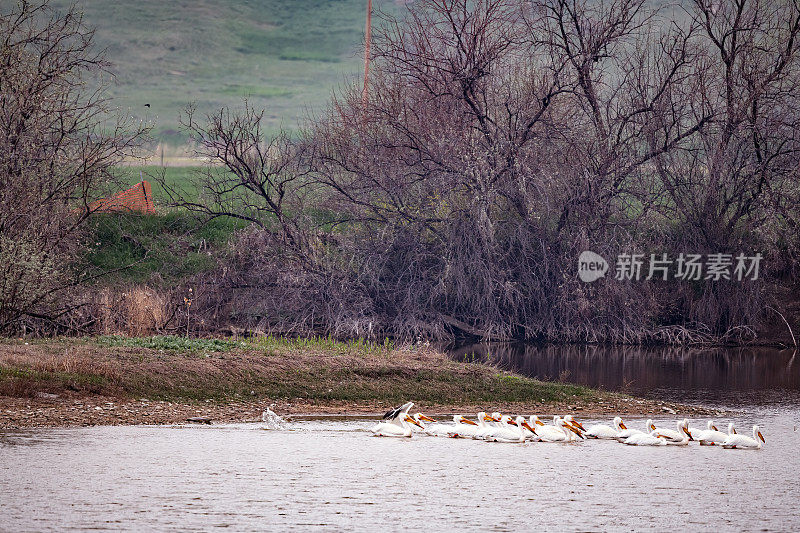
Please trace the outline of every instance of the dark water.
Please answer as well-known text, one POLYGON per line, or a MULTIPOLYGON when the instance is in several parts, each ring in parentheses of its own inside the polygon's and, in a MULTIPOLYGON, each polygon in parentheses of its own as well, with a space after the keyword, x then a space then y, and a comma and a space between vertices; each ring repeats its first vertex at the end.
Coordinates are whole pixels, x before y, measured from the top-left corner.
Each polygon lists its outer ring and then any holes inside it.
POLYGON ((772 348, 653 348, 592 346, 582 345, 541 347, 506 343, 467 345, 450 351, 451 355, 458 360, 490 362, 506 369, 539 379, 565 381, 613 391, 619 391, 664 399, 688 401, 710 404, 733 404, 746 406, 751 404, 797 402, 800 398, 800 358, 795 350, 780 350, 772 348))

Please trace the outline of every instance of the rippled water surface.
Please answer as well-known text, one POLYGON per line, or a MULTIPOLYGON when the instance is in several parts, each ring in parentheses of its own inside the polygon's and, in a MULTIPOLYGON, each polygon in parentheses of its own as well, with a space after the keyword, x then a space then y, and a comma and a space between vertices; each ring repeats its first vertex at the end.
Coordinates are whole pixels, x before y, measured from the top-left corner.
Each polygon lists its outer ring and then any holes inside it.
MULTIPOLYGON (((236 530, 401 529, 430 531, 434 529, 530 530, 547 525, 564 530, 697 529, 732 530, 797 530, 800 526, 796 504, 800 498, 797 411, 756 411, 737 419, 740 429, 758 419, 768 441, 761 451, 726 450, 701 446, 638 448, 607 441, 588 441, 572 445, 539 443, 509 444, 417 436, 411 439, 373 438, 365 430, 375 421, 357 420, 297 421, 287 430, 262 430, 257 424, 211 427, 113 427, 5 432, 0 441, 1 530, 9 531, 83 530, 87 529, 196 530, 230 527, 236 530)), ((644 425, 641 420, 628 420, 632 426, 644 425)))
MULTIPOLYGON (((367 430, 376 421, 333 418, 292 420, 280 430, 265 430, 259 425, 50 429, 0 432, 0 532, 104 529, 189 531, 228 528, 239 531, 336 530, 454 530, 528 531, 548 527, 569 531, 644 530, 783 531, 800 530, 800 446, 800 382, 792 353, 732 351, 651 353, 639 351, 553 350, 512 352, 493 348, 491 352, 469 351, 469 357, 484 357, 534 376, 556 378, 654 396, 727 407, 741 433, 749 433, 753 423, 759 423, 767 441, 762 450, 750 451, 698 446, 639 448, 608 441, 587 441, 574 444, 502 444, 422 436, 406 439, 372 438, 367 430)), ((673 428, 676 421, 657 414, 657 425, 673 428)), ((644 420, 627 419, 628 427, 644 427, 644 420)), ((724 427, 729 418, 716 421, 724 427)))

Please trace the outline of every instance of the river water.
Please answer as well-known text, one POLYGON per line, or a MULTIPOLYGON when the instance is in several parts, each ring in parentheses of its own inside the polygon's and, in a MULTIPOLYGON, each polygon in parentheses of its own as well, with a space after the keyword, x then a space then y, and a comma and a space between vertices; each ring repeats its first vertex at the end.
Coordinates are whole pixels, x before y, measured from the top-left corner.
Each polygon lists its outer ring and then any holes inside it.
MULTIPOLYGON (((646 530, 787 531, 800 529, 797 503, 800 499, 799 409, 794 366, 788 369, 790 376, 739 376, 745 367, 724 362, 737 376, 709 375, 701 358, 674 363, 671 355, 652 364, 696 369, 703 384, 689 380, 655 380, 653 375, 631 384, 628 361, 609 360, 624 376, 618 383, 629 390, 732 407, 732 415, 718 420, 718 425, 733 420, 743 434, 758 422, 767 441, 761 451, 725 450, 718 447, 630 447, 611 441, 587 441, 574 444, 502 444, 421 436, 408 439, 374 438, 367 432, 374 420, 339 418, 296 418, 279 430, 263 430, 262 425, 106 427, 4 431, 0 433, 0 531, 59 531, 101 529, 193 531, 226 528, 238 531, 337 530, 452 530, 524 531, 550 528, 568 531, 646 530)), ((549 375, 580 382, 581 366, 566 353, 549 375)), ((750 374, 787 368, 785 358, 770 362, 751 360, 750 374)), ((656 415, 656 425, 674 427, 675 420, 656 415)), ((534 365, 509 353, 506 364, 534 365)), ((643 427, 643 420, 627 419, 628 426, 643 427)), ((600 362, 595 373, 612 375, 600 362)), ((735 364, 741 355, 729 355, 735 364)), ((612 388, 608 382, 594 384, 612 388)))

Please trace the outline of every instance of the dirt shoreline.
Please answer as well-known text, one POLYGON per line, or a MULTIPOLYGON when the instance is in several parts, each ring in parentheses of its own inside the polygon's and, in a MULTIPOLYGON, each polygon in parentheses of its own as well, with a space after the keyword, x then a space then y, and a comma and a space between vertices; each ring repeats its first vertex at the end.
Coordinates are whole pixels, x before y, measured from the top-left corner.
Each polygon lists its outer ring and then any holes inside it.
POLYGON ((645 399, 558 382, 536 381, 486 364, 459 362, 429 348, 411 349, 340 343, 328 340, 273 340, 247 343, 201 339, 187 341, 167 339, 168 344, 153 346, 153 338, 93 339, 55 339, 32 344, 0 338, 0 429, 105 425, 180 424, 198 417, 217 423, 258 422, 267 406, 280 415, 341 415, 374 417, 405 401, 415 401, 416 409, 429 415, 472 414, 482 411, 544 416, 563 414, 606 419, 616 415, 661 417, 718 414, 717 410, 645 399))
MULTIPOLYGON (((84 397, 34 398, 0 397, 0 429, 59 428, 111 425, 168 425, 192 423, 191 418, 202 418, 213 424, 260 422, 263 410, 268 407, 282 417, 324 416, 328 415, 364 418, 379 418, 391 405, 385 403, 353 402, 265 401, 218 403, 213 402, 191 403, 95 396, 84 397)), ((456 413, 471 414, 484 410, 527 415, 536 413, 541 417, 568 413, 579 417, 604 419, 619 415, 625 417, 693 417, 710 415, 719 416, 724 413, 715 409, 635 398, 619 398, 614 401, 531 404, 515 403, 476 405, 471 404, 437 405, 417 404, 414 409, 434 417, 444 417, 456 413)))

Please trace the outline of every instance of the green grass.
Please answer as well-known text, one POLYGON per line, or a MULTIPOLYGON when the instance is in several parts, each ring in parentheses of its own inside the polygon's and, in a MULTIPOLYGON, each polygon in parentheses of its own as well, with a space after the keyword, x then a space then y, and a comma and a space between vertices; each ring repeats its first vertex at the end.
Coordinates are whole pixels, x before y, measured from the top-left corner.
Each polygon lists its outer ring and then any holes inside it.
POLYGON ((117 336, 103 336, 93 339, 99 346, 118 347, 134 347, 158 350, 168 350, 193 353, 198 352, 226 352, 238 348, 248 348, 248 342, 227 339, 209 338, 198 338, 175 336, 168 336, 133 337, 117 336))
POLYGON ((214 267, 218 256, 224 252, 234 231, 243 227, 243 223, 234 219, 218 218, 204 224, 192 213, 175 211, 162 215, 109 214, 94 216, 90 222, 91 242, 86 258, 87 263, 98 271, 109 271, 132 265, 124 270, 112 274, 105 278, 105 283, 121 281, 171 284, 214 267))
POLYGON ((394 343, 387 339, 380 343, 370 342, 360 338, 342 341, 329 337, 317 336, 293 338, 272 335, 238 340, 214 338, 198 338, 169 335, 161 335, 142 337, 131 337, 113 335, 87 338, 88 342, 93 342, 101 346, 114 347, 133 347, 181 352, 228 352, 235 349, 259 350, 268 353, 273 353, 277 350, 281 351, 304 350, 317 350, 332 354, 385 355, 394 350, 394 343))
MULTIPOLYGON (((365 3, 361 0, 253 0, 244 2, 231 0, 180 0, 176 2, 141 0, 134 2, 104 2, 78 0, 78 7, 84 10, 86 23, 96 28, 95 43, 98 49, 105 49, 115 75, 110 94, 118 107, 136 117, 153 121, 158 139, 175 144, 185 143, 186 138, 179 133, 178 117, 188 102, 197 102, 199 116, 223 106, 240 106, 242 96, 248 96, 255 108, 267 108, 264 129, 275 131, 282 125, 292 129, 310 110, 320 110, 325 106, 332 90, 347 80, 356 80, 363 67, 360 54, 365 18, 365 3)), ((397 12, 396 4, 391 0, 376 0, 373 8, 397 12)), ((72 4, 72 0, 53 0, 51 5, 62 10, 72 4)), ((14 4, 9 0, 0 0, 0 6, 5 13, 14 4)))
POLYGON ((328 338, 290 339, 275 337, 239 340, 227 339, 201 339, 164 336, 133 338, 109 336, 101 337, 52 339, 25 346, 12 339, 0 339, 0 345, 13 344, 15 356, 8 359, 0 349, 0 394, 15 396, 33 395, 37 391, 75 390, 91 393, 170 400, 234 400, 262 398, 325 401, 379 402, 394 404, 412 399, 430 405, 492 405, 517 402, 532 404, 580 401, 589 402, 618 396, 578 386, 540 381, 502 372, 488 365, 455 362, 443 355, 406 349, 394 349, 389 343, 341 342, 328 338))
POLYGON ((41 370, 25 367, 20 367, 0 366, 0 382, 14 380, 47 381, 56 381, 60 383, 62 387, 72 390, 78 390, 97 393, 101 392, 109 383, 109 379, 105 376, 90 373, 41 370))
MULTIPOLYGON (((168 166, 164 167, 148 165, 140 166, 119 166, 114 169, 114 175, 121 181, 120 186, 132 186, 144 179, 151 184, 156 210, 163 213, 169 199, 159 181, 162 176, 167 185, 185 193, 187 198, 197 197, 200 193, 197 184, 198 172, 205 171, 203 167, 189 166, 180 166, 176 167, 168 166)), ((222 174, 230 172, 222 167, 211 170, 222 174)))

